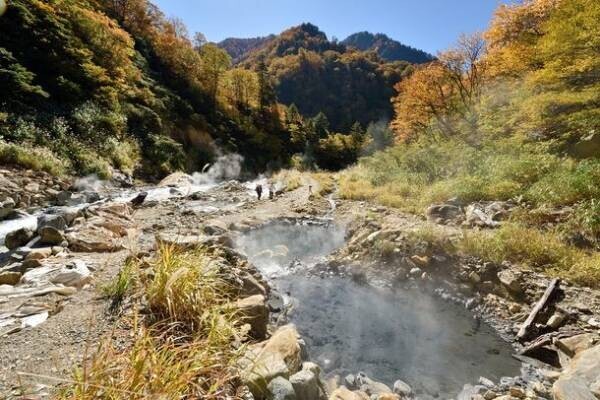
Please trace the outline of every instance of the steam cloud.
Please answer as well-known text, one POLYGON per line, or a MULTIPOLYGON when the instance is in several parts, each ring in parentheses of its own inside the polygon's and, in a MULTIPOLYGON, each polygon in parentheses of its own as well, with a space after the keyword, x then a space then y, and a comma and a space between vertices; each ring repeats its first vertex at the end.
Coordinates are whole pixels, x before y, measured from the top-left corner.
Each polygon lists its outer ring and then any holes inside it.
POLYGON ((224 155, 218 157, 215 163, 210 166, 206 172, 197 172, 192 175, 194 184, 199 185, 212 184, 221 181, 235 179, 239 177, 242 170, 243 157, 238 154, 233 153, 224 155))

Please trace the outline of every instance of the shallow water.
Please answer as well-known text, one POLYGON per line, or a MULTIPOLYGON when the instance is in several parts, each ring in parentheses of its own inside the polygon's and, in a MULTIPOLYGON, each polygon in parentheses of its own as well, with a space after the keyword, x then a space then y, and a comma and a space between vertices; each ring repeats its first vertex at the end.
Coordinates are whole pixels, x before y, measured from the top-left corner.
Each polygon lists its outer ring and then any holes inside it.
POLYGON ((457 396, 465 383, 476 383, 480 375, 498 382, 500 377, 519 375, 520 364, 511 357, 512 348, 495 333, 492 328, 474 318, 473 314, 460 305, 443 300, 427 290, 415 288, 386 291, 359 285, 348 279, 340 277, 313 278, 301 270, 288 267, 294 259, 310 264, 343 244, 343 230, 333 227, 275 224, 250 232, 238 241, 238 245, 261 270, 270 277, 279 291, 287 295, 292 307, 289 317, 306 340, 311 358, 317 360, 328 376, 337 374, 343 377, 347 374, 362 371, 372 378, 390 385, 397 379, 402 379, 424 398, 445 398, 457 396))

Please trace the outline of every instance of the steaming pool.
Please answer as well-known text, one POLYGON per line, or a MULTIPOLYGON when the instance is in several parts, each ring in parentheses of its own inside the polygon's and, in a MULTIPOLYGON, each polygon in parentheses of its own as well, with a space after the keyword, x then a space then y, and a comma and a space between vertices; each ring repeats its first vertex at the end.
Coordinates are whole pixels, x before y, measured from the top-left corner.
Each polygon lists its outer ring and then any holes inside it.
POLYGON ((237 245, 271 281, 272 286, 282 293, 290 306, 289 321, 295 324, 307 343, 310 357, 321 365, 326 376, 355 374, 361 371, 373 379, 392 385, 397 378, 407 382, 422 399, 454 398, 467 383, 476 384, 480 375, 497 382, 501 377, 519 375, 520 363, 512 357, 513 348, 501 339, 492 328, 476 319, 472 313, 460 305, 444 300, 428 290, 417 288, 382 290, 358 284, 347 278, 337 276, 317 277, 306 273, 306 267, 343 245, 344 231, 333 225, 299 225, 284 223, 274 223, 248 232, 238 240, 237 245))

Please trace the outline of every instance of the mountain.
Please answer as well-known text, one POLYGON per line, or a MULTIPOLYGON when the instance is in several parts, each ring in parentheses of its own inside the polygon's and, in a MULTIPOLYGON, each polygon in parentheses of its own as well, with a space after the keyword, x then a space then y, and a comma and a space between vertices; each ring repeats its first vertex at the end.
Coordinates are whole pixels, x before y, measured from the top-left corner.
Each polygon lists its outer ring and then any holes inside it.
POLYGON ((390 38, 386 35, 381 33, 375 34, 365 31, 350 35, 340 43, 350 47, 363 51, 376 51, 379 56, 388 61, 405 61, 416 64, 430 62, 435 58, 430 54, 418 49, 403 44, 390 38))
POLYGON ((232 62, 236 64, 243 60, 249 53, 258 49, 274 39, 276 35, 269 35, 269 36, 250 38, 228 38, 216 44, 218 47, 226 51, 232 58, 232 62))
POLYGON ((329 40, 326 34, 313 24, 304 23, 284 31, 245 55, 240 63, 245 69, 256 70, 264 65, 273 79, 275 92, 279 102, 288 106, 294 103, 302 115, 311 117, 321 112, 325 114, 329 122, 331 130, 337 132, 347 132, 354 123, 358 122, 365 126, 371 122, 391 117, 392 110, 390 100, 395 93, 393 87, 401 78, 403 70, 410 64, 406 62, 389 62, 381 58, 374 51, 367 52, 349 48, 343 44, 329 40))

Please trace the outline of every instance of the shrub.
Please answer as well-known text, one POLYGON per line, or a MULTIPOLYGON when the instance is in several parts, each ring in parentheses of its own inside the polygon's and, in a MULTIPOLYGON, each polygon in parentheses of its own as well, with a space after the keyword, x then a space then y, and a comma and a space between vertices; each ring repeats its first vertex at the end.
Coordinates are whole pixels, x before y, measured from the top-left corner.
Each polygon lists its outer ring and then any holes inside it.
POLYGON ((60 159, 47 148, 37 147, 4 142, 0 141, 0 164, 17 166, 30 169, 44 171, 56 176, 64 175, 68 168, 68 164, 60 159))

